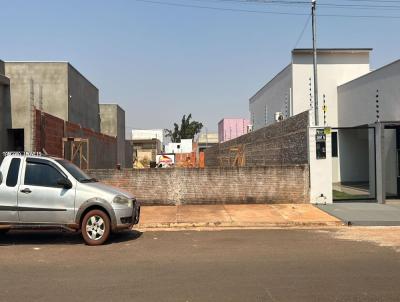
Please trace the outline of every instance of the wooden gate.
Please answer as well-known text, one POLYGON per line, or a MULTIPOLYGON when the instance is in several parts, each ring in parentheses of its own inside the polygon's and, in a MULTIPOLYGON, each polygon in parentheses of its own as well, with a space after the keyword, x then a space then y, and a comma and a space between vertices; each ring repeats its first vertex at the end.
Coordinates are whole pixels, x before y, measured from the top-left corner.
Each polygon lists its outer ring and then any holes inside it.
POLYGON ((69 138, 63 138, 63 158, 70 161, 82 169, 89 169, 90 166, 89 161, 89 139, 84 138, 67 137, 69 138))

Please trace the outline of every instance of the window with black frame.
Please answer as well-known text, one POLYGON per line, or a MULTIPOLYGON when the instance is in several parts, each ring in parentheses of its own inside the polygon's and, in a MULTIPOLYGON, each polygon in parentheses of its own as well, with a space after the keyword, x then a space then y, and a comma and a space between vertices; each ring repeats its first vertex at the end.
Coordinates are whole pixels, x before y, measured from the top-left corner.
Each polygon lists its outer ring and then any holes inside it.
POLYGON ((9 187, 15 187, 17 184, 19 172, 20 165, 21 159, 19 158, 13 158, 11 161, 7 176, 6 185, 9 187))
POLYGON ((332 153, 332 157, 338 157, 338 137, 337 132, 332 132, 331 135, 331 139, 332 153))
POLYGON ((27 162, 25 173, 25 177, 24 184, 27 185, 39 186, 48 187, 58 187, 60 186, 56 183, 61 179, 65 177, 57 170, 53 167, 47 164, 35 162, 27 162))

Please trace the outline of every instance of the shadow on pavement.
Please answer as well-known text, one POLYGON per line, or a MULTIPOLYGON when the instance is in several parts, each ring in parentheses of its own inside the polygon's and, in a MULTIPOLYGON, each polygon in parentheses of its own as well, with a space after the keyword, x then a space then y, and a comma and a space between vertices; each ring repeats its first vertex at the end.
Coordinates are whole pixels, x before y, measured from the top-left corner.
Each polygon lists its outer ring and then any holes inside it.
POLYGON ((120 243, 138 239, 142 236, 143 233, 139 231, 135 230, 131 230, 133 231, 123 231, 111 234, 110 238, 107 243, 107 244, 120 243))
MULTIPOLYGON (((11 231, 5 234, 0 234, 0 246, 17 245, 45 245, 47 244, 56 245, 60 244, 61 245, 69 244, 74 245, 85 245, 80 232, 75 233, 66 231, 54 230, 20 230, 16 231, 11 231)), ((109 239, 105 245, 130 241, 135 240, 141 237, 142 233, 133 229, 132 231, 122 231, 111 235, 109 239)))

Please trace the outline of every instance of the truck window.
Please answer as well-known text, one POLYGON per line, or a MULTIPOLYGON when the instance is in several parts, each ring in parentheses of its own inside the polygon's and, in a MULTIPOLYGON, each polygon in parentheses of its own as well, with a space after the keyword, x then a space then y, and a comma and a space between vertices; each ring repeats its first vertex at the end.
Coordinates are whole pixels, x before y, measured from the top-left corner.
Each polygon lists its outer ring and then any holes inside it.
POLYGON ((24 185, 30 185, 48 187, 60 187, 57 185, 57 181, 65 177, 51 166, 43 163, 31 162, 27 162, 25 174, 24 185))
POLYGON ((94 180, 86 174, 76 166, 72 163, 66 160, 57 160, 57 162, 65 168, 74 178, 80 182, 84 181, 85 180, 94 180))
POLYGON ((21 160, 19 159, 21 158, 13 158, 11 161, 8 172, 7 176, 6 185, 9 187, 15 187, 17 183, 18 179, 19 169, 21 160))

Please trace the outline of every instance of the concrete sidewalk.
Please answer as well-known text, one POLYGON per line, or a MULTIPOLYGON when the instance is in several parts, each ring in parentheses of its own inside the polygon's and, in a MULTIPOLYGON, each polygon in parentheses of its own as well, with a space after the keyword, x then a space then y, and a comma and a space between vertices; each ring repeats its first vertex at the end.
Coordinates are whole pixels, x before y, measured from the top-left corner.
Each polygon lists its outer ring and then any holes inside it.
POLYGON ((168 206, 142 206, 140 222, 137 228, 142 229, 170 228, 217 227, 287 227, 301 226, 305 227, 310 226, 334 226, 343 225, 340 220, 322 211, 310 204, 303 204, 253 205, 190 205, 168 206))
POLYGON ((355 202, 337 203, 326 205, 319 205, 318 208, 335 217, 343 221, 344 224, 358 226, 400 226, 400 204, 397 202, 389 202, 389 204, 368 203, 355 202))

